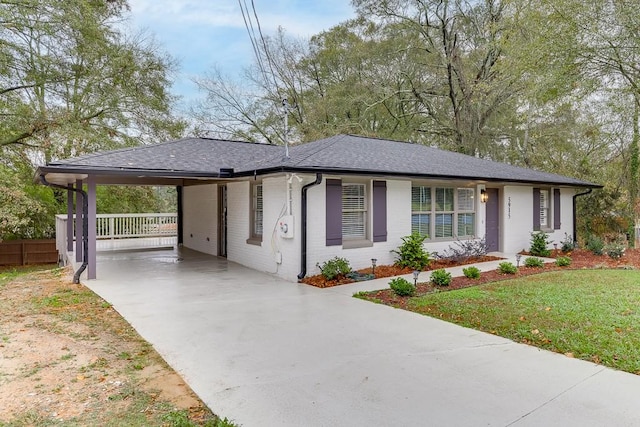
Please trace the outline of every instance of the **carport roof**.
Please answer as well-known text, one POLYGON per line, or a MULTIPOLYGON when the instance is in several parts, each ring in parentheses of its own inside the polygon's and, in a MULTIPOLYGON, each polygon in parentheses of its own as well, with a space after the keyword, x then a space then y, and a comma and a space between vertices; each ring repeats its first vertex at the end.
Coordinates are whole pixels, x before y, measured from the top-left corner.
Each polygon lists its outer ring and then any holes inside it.
POLYGON ((125 175, 138 177, 179 178, 222 178, 258 175, 280 171, 293 172, 320 172, 340 174, 353 174, 434 178, 547 184, 586 187, 601 187, 600 185, 560 175, 532 170, 412 143, 350 135, 337 135, 332 137, 290 147, 289 158, 285 158, 284 147, 264 144, 205 138, 188 138, 157 144, 96 153, 50 163, 40 168, 38 174, 70 175, 125 175))

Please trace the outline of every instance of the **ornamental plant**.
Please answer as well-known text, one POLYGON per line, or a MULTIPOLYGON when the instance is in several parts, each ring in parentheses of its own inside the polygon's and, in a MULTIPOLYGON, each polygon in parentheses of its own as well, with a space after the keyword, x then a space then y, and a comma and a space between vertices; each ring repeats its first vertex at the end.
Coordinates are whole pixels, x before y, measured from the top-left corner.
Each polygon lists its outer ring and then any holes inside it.
POLYGON ((450 285, 452 278, 452 274, 443 269, 434 270, 431 274, 430 280, 434 285, 441 286, 446 286, 450 285))
POLYGON ((532 232, 531 235, 531 246, 529 251, 531 255, 537 256, 548 257, 552 252, 547 248, 550 241, 547 234, 543 232, 532 232))
POLYGON ((585 244, 586 249, 590 251, 596 255, 602 255, 604 248, 604 243, 601 238, 597 236, 592 234, 592 235, 587 236, 585 244))
POLYGON ((415 293, 415 286, 407 280, 401 277, 397 277, 392 279, 389 283, 390 287, 396 295, 401 296, 413 296, 415 293))
POLYGON ((471 267, 463 268, 463 273, 467 278, 476 279, 480 278, 481 273, 479 269, 480 268, 478 268, 474 266, 469 266, 471 267))
POLYGON ((545 265, 542 259, 535 257, 528 257, 527 259, 526 257, 524 264, 526 267, 537 268, 541 268, 545 265))
POLYGON ((563 257, 558 257, 555 262, 557 266, 562 267, 568 266, 570 265, 572 261, 570 257, 562 256, 563 257))
POLYGON ((339 276, 343 276, 350 272, 351 268, 348 260, 344 258, 339 257, 335 257, 323 263, 322 265, 318 264, 317 265, 320 270, 323 277, 327 280, 333 280, 339 276))
POLYGON ((510 262, 501 262, 498 267, 498 272, 502 274, 516 274, 517 272, 517 268, 515 265, 510 262))
POLYGON ((408 267, 414 270, 423 270, 430 264, 430 254, 424 249, 423 242, 428 236, 415 232, 408 236, 402 237, 403 243, 396 250, 391 251, 397 255, 395 264, 401 267, 408 267))

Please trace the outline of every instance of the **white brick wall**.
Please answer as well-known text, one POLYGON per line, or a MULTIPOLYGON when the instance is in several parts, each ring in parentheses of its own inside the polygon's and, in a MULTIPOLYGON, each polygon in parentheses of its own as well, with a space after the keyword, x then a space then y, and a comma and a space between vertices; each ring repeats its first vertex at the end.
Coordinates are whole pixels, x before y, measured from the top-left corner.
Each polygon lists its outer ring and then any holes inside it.
MULTIPOLYGON (((316 265, 337 256, 346 258, 353 269, 359 269, 371 266, 371 259, 376 257, 378 265, 386 265, 393 264, 395 260, 395 254, 390 251, 397 249, 402 242, 402 237, 411 235, 411 180, 387 179, 387 242, 374 242, 372 247, 346 249, 341 246, 326 246, 326 175, 322 185, 311 188, 309 192, 309 227, 310 231, 307 267, 308 275, 319 274, 319 269, 316 265)), ((430 252, 441 252, 449 248, 454 243, 451 241, 425 243, 425 249, 430 252)), ((477 221, 482 222, 477 225, 477 232, 484 234, 485 226, 484 204, 480 205, 477 201, 477 221)), ((371 187, 370 184, 367 189, 370 203, 371 187)), ((369 182, 375 178, 369 178, 369 182)))
MULTIPOLYGON (((262 243, 258 245, 247 243, 250 233, 251 180, 227 183, 228 218, 227 231, 227 259, 258 270, 275 274, 287 280, 296 281, 301 268, 301 187, 315 180, 315 174, 297 175, 302 181, 287 174, 263 178, 264 228, 262 243), (287 214, 288 207, 287 190, 289 184, 292 189, 292 215, 294 219, 294 239, 285 239, 278 234, 278 224, 282 215, 287 214), (279 256, 282 261, 280 265, 276 260, 279 256)), ((393 264, 395 257, 391 252, 401 244, 401 238, 411 233, 411 181, 407 179, 387 179, 387 241, 374 243, 368 247, 346 249, 341 246, 326 246, 326 174, 321 184, 308 189, 308 230, 307 275, 319 274, 316 264, 338 256, 347 258, 354 270, 371 266, 371 258, 377 258, 378 265, 393 264)), ((218 192, 217 185, 186 186, 184 190, 184 243, 187 247, 211 254, 217 254, 217 196, 218 192)), ((528 249, 533 221, 533 195, 531 186, 505 186, 501 191, 501 250, 508 253, 528 249)), ((551 234, 550 238, 559 243, 564 237, 564 233, 572 234, 572 203, 573 189, 561 189, 562 215, 562 229, 551 234)), ((480 203, 479 194, 484 185, 477 185, 476 232, 479 238, 485 235, 485 204, 480 203)), ((429 252, 441 252, 453 245, 452 241, 429 242, 425 246, 429 252)), ((371 213, 371 177, 361 177, 357 182, 367 182, 368 205, 371 213)))
POLYGON ((292 179, 293 195, 294 229, 294 239, 283 239, 278 233, 278 225, 281 215, 287 215, 287 176, 278 176, 262 179, 263 191, 264 227, 261 245, 247 243, 250 233, 251 181, 229 183, 227 187, 228 191, 228 227, 227 231, 228 259, 261 271, 272 273, 291 281, 296 281, 300 266, 300 216, 299 211, 300 185, 297 179, 292 179), (277 264, 276 258, 278 253, 281 254, 282 264, 277 264))
POLYGON ((560 189, 561 211, 561 229, 555 231, 549 235, 549 238, 552 242, 549 247, 553 247, 552 243, 557 243, 560 249, 562 245, 561 243, 565 238, 565 233, 573 238, 573 196, 576 192, 574 189, 562 188, 560 189))
POLYGON ((528 249, 530 244, 530 234, 533 229, 533 187, 525 186, 504 186, 502 194, 502 207, 500 211, 500 219, 501 251, 507 253, 515 253, 524 249, 528 249))
POLYGON ((183 188, 183 245, 188 248, 213 255, 217 255, 218 229, 218 212, 217 203, 218 187, 215 183, 208 185, 201 185, 187 186, 183 188))
MULTIPOLYGON (((503 192, 503 208, 501 212, 501 235, 503 240, 502 251, 508 253, 513 253, 530 249, 531 233, 533 229, 533 186, 505 186, 503 192), (512 206, 509 208, 509 201, 512 206)), ((574 189, 561 188, 561 229, 550 232, 548 237, 551 241, 559 244, 565 237, 565 232, 570 236, 573 232, 572 196, 576 193, 574 189)), ((553 208, 549 215, 552 226, 553 223, 553 208)), ((553 190, 549 195, 553 202, 553 190)), ((549 248, 554 248, 550 243, 549 248)))

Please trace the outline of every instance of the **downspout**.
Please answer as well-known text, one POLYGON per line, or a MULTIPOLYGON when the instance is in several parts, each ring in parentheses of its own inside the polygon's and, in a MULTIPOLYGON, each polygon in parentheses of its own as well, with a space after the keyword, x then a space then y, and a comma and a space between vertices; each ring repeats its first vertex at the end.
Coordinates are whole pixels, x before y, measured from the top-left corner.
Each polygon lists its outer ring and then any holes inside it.
POLYGON ((576 211, 576 201, 577 197, 578 197, 590 194, 593 190, 594 189, 590 188, 586 191, 582 193, 575 194, 573 197, 573 242, 575 247, 577 247, 577 232, 576 211))
POLYGON ((304 185, 302 188, 301 201, 301 270, 297 277, 300 281, 306 276, 307 270, 307 192, 310 187, 319 185, 322 181, 322 173, 317 173, 315 181, 304 185))
POLYGON ((78 193, 82 196, 83 204, 83 234, 82 238, 83 244, 83 262, 80 267, 75 273, 73 277, 73 284, 79 284, 81 275, 87 267, 88 263, 88 199, 87 194, 84 190, 76 188, 68 187, 48 182, 46 179, 44 174, 40 174, 40 179, 43 184, 50 187, 74 191, 78 193))

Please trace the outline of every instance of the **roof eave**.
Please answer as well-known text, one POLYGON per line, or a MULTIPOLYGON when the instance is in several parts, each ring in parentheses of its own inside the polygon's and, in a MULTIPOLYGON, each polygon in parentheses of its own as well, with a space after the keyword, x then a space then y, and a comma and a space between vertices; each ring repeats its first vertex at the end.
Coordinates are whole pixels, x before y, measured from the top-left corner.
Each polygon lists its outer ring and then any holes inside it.
POLYGON ((468 176, 433 174, 423 174, 394 172, 374 170, 339 168, 327 168, 285 166, 259 170, 238 172, 234 176, 243 176, 264 175, 272 173, 281 172, 315 173, 319 172, 332 174, 345 175, 392 176, 411 178, 428 179, 455 180, 481 181, 498 183, 509 182, 523 184, 564 186, 599 189, 604 187, 603 185, 586 182, 578 182, 574 183, 549 180, 545 181, 539 180, 514 179, 500 178, 491 178, 479 176, 468 176))

